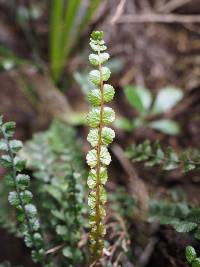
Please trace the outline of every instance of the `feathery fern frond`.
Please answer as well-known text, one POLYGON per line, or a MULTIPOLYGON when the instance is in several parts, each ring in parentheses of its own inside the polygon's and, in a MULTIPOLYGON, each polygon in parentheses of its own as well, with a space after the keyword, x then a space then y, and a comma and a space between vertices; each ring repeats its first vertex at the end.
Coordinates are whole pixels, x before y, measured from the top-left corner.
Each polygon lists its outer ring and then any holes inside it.
MULTIPOLYGON (((50 243, 53 248, 63 243, 62 254, 70 265, 71 266, 75 266, 83 260, 83 256, 78 246, 78 242, 80 239, 81 228, 85 226, 83 215, 85 207, 84 206, 84 190, 85 173, 80 145, 77 139, 76 133, 74 128, 67 126, 63 123, 56 120, 52 124, 48 130, 44 132, 35 134, 32 140, 27 142, 21 156, 26 158, 28 163, 28 167, 33 170, 33 175, 36 179, 36 187, 35 189, 38 193, 38 206, 42 213, 41 222, 43 227, 48 234, 50 243)), ((59 252, 58 254, 59 258, 61 256, 59 252)))
POLYGON ((22 173, 25 167, 25 161, 21 160, 18 156, 18 152, 23 146, 21 141, 16 140, 12 140, 15 130, 15 122, 3 122, 3 118, 1 115, 0 120, 0 133, 2 137, 0 141, 0 149, 2 152, 0 159, 0 165, 4 167, 9 169, 10 171, 5 178, 8 186, 13 190, 9 192, 8 199, 9 203, 16 209, 16 215, 18 220, 20 224, 20 232, 23 234, 25 243, 28 247, 32 248, 32 257, 34 261, 39 262, 44 262, 45 256, 44 244, 43 239, 40 232, 40 225, 37 210, 34 204, 32 204, 32 200, 33 196, 29 189, 30 177, 27 175, 22 173))
POLYGON ((200 239, 200 234, 199 236, 200 228, 200 208, 191 208, 185 203, 174 203, 166 201, 152 201, 150 205, 150 216, 149 221, 157 220, 162 224, 166 224, 171 225, 174 227, 177 232, 184 233, 194 231, 195 235, 196 238, 200 239))
POLYGON ((200 168, 200 151, 196 150, 187 150, 177 153, 172 147, 168 147, 166 151, 163 150, 158 142, 151 144, 150 141, 146 140, 145 142, 138 145, 133 144, 128 150, 127 153, 128 157, 137 162, 145 162, 146 165, 149 166, 161 165, 163 170, 167 170, 168 171, 173 170, 177 168, 181 168, 184 172, 187 172, 197 168, 200 168))

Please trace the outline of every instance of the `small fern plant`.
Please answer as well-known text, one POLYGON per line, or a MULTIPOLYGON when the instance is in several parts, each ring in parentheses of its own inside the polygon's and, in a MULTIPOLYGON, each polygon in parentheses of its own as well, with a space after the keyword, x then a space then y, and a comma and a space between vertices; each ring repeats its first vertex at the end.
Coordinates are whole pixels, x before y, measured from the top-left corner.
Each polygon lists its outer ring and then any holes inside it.
POLYGON ((48 247, 59 248, 53 256, 53 261, 55 265, 73 267, 83 264, 84 256, 78 244, 80 238, 86 224, 84 216, 85 205, 84 201, 85 185, 85 172, 83 163, 80 143, 78 142, 75 129, 58 120, 54 120, 49 129, 44 132, 34 134, 32 140, 28 141, 21 152, 21 157, 27 160, 27 167, 33 171, 33 187, 37 193, 37 203, 38 209, 41 215, 41 226, 43 230, 48 238, 48 247))
POLYGON ((4 167, 9 169, 10 171, 6 176, 6 182, 11 190, 8 196, 9 203, 16 209, 16 215, 18 220, 20 224, 20 232, 24 237, 25 244, 32 249, 32 257, 35 262, 40 262, 44 263, 45 257, 45 251, 44 246, 43 239, 40 233, 40 225, 37 211, 36 206, 32 204, 32 200, 33 196, 27 187, 29 187, 30 177, 26 174, 21 173, 25 167, 25 161, 21 160, 17 155, 18 151, 22 148, 22 142, 17 140, 11 140, 14 134, 15 128, 15 122, 8 122, 4 123, 2 115, 0 117, 0 134, 2 137, 0 140, 0 151, 2 152, 0 156, 0 165, 4 167))
POLYGON ((106 192, 104 186, 108 178, 107 167, 112 160, 107 147, 113 140, 115 136, 115 132, 107 126, 115 120, 115 113, 113 109, 104 105, 106 102, 110 102, 113 98, 115 92, 113 87, 105 82, 109 79, 111 73, 108 67, 102 65, 110 58, 109 54, 105 52, 107 48, 103 39, 103 31, 93 31, 90 40, 90 45, 94 53, 89 55, 89 62, 96 68, 89 73, 89 80, 93 83, 94 87, 88 94, 88 99, 92 107, 87 116, 87 120, 88 124, 91 128, 88 135, 87 139, 93 148, 88 153, 86 157, 87 163, 91 168, 88 179, 88 188, 91 190, 88 197, 88 203, 90 210, 89 222, 91 227, 90 236, 90 243, 91 259, 94 263, 99 261, 103 251, 104 246, 104 242, 103 238, 106 233, 104 223, 104 219, 106 214, 104 206, 107 199, 106 192))
MULTIPOLYGON (((131 148, 127 152, 128 157, 132 159, 135 162, 145 162, 147 166, 152 166, 161 165, 162 169, 168 171, 174 170, 180 168, 184 172, 188 172, 200 168, 199 150, 188 150, 188 149, 178 153, 171 147, 170 147, 165 151, 161 148, 160 144, 157 142, 152 145, 147 139, 145 142, 138 145, 133 144, 131 148)), ((151 221, 158 220, 161 224, 165 224, 172 225, 178 233, 186 233, 193 232, 196 239, 200 241, 200 208, 192 208, 183 203, 170 203, 163 201, 159 201, 152 202, 150 206, 151 221)), ((200 267, 200 257, 197 256, 195 249, 191 246, 187 246, 185 250, 186 258, 189 264, 193 267, 200 267)))

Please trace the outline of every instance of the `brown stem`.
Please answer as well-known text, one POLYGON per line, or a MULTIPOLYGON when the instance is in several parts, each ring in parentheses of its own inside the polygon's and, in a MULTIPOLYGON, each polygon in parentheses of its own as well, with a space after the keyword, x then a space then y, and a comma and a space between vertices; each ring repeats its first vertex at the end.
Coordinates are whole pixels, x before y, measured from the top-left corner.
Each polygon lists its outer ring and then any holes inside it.
MULTIPOLYGON (((100 172, 101 164, 100 160, 101 144, 102 135, 103 121, 103 117, 104 99, 103 85, 102 72, 102 68, 101 64, 99 64, 100 80, 100 87, 101 97, 100 116, 100 120, 98 132, 98 143, 96 148, 97 152, 97 160, 96 173, 97 177, 96 186, 96 204, 95 208, 96 212, 96 241, 94 252, 94 257, 100 256, 99 254, 98 256, 99 242, 99 226, 101 221, 100 210, 99 208, 100 204, 100 187, 101 183, 100 178, 100 172)), ((98 51, 98 55, 100 55, 100 51, 98 51)))

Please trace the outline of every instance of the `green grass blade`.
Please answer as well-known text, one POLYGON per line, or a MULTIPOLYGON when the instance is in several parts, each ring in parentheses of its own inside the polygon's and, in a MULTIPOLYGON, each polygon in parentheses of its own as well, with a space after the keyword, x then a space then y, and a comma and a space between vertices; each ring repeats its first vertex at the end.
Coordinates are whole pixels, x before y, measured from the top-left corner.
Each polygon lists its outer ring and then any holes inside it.
POLYGON ((79 10, 79 8, 81 4, 81 0, 69 0, 67 3, 65 16, 64 19, 64 27, 62 39, 62 54, 60 59, 62 67, 63 69, 65 64, 71 48, 72 42, 72 38, 71 34, 73 30, 76 18, 76 16, 79 10))

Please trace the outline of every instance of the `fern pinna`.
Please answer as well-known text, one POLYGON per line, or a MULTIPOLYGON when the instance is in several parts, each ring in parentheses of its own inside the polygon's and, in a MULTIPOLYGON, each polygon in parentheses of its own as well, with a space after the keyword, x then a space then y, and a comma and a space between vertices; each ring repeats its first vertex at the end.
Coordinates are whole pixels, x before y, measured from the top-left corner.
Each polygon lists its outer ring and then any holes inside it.
POLYGON ((105 227, 103 222, 105 217, 105 212, 104 205, 106 202, 107 197, 104 187, 108 177, 107 172, 107 167, 111 161, 111 157, 108 151, 107 147, 113 140, 115 133, 111 128, 107 127, 107 125, 113 122, 115 118, 115 113, 112 108, 103 106, 105 102, 109 102, 113 99, 115 91, 113 87, 105 82, 109 79, 111 73, 108 67, 102 66, 109 58, 109 54, 105 52, 107 48, 103 39, 103 31, 95 31, 91 34, 90 45, 94 53, 89 55, 89 60, 91 64, 97 68, 89 73, 89 80, 93 83, 94 87, 88 94, 88 99, 92 107, 91 111, 88 113, 87 118, 88 125, 92 128, 89 132, 87 139, 93 149, 89 151, 86 158, 87 162, 91 169, 89 173, 88 181, 88 185, 91 191, 90 191, 88 199, 88 204, 90 208, 90 215, 89 220, 91 228, 90 235, 90 243, 91 255, 93 262, 97 261, 101 257, 104 245, 103 238, 105 234, 105 227))

